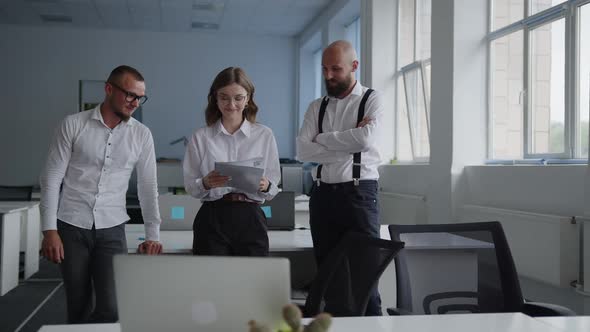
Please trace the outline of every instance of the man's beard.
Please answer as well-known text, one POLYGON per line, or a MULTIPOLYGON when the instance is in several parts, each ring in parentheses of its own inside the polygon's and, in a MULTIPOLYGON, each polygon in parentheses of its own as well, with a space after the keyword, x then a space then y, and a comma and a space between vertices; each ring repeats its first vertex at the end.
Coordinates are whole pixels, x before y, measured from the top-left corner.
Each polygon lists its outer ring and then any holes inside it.
POLYGON ((333 96, 337 97, 341 95, 348 90, 350 86, 352 81, 350 77, 348 77, 342 81, 338 82, 336 80, 336 84, 331 86, 328 83, 330 82, 327 80, 325 80, 325 84, 326 90, 329 96, 333 96))
POLYGON ((126 113, 111 102, 111 108, 116 116, 122 120, 122 121, 127 122, 130 118, 132 116, 126 113))

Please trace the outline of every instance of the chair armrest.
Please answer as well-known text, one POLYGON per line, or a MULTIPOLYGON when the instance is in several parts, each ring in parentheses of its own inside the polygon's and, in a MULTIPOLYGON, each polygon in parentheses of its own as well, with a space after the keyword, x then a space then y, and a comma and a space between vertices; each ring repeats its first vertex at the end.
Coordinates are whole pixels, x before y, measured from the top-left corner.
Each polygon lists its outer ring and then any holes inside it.
POLYGON ((569 308, 558 305, 546 303, 536 302, 525 302, 522 311, 523 313, 533 317, 552 316, 574 316, 577 314, 569 308))
POLYGON ((411 311, 401 308, 395 308, 391 307, 386 309, 387 313, 391 316, 411 315, 415 314, 411 311))

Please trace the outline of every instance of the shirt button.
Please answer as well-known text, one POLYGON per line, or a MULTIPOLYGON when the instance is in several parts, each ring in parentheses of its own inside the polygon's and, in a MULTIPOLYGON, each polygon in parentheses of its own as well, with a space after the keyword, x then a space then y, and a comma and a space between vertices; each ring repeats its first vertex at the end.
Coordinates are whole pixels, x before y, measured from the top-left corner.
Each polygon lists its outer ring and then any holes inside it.
POLYGON ((108 143, 109 147, 111 144, 112 143, 108 143))

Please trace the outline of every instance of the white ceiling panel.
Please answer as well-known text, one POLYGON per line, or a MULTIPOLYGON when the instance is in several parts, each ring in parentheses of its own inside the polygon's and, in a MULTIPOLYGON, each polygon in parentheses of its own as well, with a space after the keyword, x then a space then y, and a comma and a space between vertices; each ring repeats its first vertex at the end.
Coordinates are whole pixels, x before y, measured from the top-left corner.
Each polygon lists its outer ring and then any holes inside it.
POLYGON ((31 7, 29 3, 25 3, 24 1, 5 1, 0 7, 4 12, 6 16, 10 23, 14 24, 33 25, 38 25, 42 24, 42 20, 36 11, 31 7))
POLYGON ((219 26, 219 31, 228 32, 241 32, 246 31, 258 34, 268 34, 282 36, 292 36, 298 33, 333 0, 0 0, 0 23, 28 25, 52 25, 53 23, 41 20, 40 15, 61 18, 67 21, 71 17, 70 26, 84 28, 129 29, 156 31, 184 32, 194 30, 191 27, 193 23, 212 23, 219 26))
POLYGON ((121 0, 94 0, 96 8, 98 12, 100 18, 106 28, 115 29, 127 29, 132 27, 132 22, 127 4, 127 1, 121 0))
POLYGON ((167 31, 171 32, 176 31, 182 32, 190 30, 192 15, 192 0, 161 0, 160 4, 161 14, 161 25, 162 31, 167 31))
POLYGON ((93 3, 89 0, 68 0, 64 2, 64 10, 67 15, 71 16, 73 21, 73 25, 77 26, 86 27, 98 28, 103 27, 103 24, 93 3))
POLYGON ((160 0, 127 0, 128 4, 129 13, 134 27, 141 30, 160 31, 160 21, 161 23, 160 14, 160 0))

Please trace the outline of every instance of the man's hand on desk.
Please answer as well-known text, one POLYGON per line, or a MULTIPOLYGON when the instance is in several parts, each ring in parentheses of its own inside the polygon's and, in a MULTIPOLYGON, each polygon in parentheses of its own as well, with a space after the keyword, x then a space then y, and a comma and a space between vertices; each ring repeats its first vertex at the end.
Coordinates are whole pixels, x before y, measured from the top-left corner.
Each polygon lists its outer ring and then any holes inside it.
POLYGON ((145 241, 138 246, 138 254, 156 255, 161 254, 163 248, 161 243, 157 241, 145 241))

